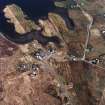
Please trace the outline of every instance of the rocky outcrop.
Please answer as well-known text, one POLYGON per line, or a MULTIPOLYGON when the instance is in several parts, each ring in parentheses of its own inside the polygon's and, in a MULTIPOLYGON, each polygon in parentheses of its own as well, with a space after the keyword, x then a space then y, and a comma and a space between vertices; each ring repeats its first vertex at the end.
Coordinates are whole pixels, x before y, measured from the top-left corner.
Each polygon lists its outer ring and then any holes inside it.
POLYGON ((13 23, 15 27, 15 30, 19 33, 23 34, 24 33, 29 32, 34 29, 34 30, 40 28, 35 24, 36 23, 30 20, 25 19, 28 17, 22 12, 21 8, 14 4, 13 4, 11 5, 6 6, 5 10, 4 8, 5 17, 9 19, 8 22, 13 23))

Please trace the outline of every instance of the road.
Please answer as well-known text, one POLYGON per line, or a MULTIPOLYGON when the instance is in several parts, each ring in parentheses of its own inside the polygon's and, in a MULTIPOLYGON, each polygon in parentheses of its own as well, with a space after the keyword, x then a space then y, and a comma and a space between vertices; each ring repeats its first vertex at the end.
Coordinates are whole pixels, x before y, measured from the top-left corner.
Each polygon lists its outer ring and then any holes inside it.
POLYGON ((84 47, 83 57, 81 58, 75 58, 72 60, 77 61, 81 61, 82 59, 82 61, 86 59, 86 54, 89 41, 91 34, 91 32, 90 32, 93 22, 93 17, 85 11, 83 10, 79 4, 77 4, 80 9, 85 17, 88 19, 89 23, 87 26, 87 35, 84 47))
POLYGON ((86 12, 87 11, 82 10, 82 12, 84 15, 85 16, 86 16, 89 21, 89 24, 87 26, 87 36, 84 48, 83 58, 81 59, 85 60, 86 56, 86 53, 89 41, 91 34, 91 32, 90 32, 93 22, 93 17, 86 12))

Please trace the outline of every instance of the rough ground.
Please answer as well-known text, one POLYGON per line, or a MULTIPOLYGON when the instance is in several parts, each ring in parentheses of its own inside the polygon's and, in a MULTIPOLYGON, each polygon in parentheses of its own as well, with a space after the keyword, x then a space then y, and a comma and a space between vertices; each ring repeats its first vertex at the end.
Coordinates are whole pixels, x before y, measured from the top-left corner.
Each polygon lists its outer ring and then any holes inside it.
MULTIPOLYGON (((105 11, 105 7, 104 6, 105 0, 90 0, 82 6, 83 12, 79 9, 75 9, 69 10, 69 15, 73 20, 76 26, 74 30, 68 30, 64 21, 61 17, 56 14, 49 13, 49 19, 43 22, 46 24, 43 24, 44 28, 45 29, 43 33, 57 33, 62 40, 62 46, 63 47, 59 48, 52 44, 47 45, 49 46, 44 47, 35 41, 26 45, 17 45, 11 42, 0 36, 0 105, 104 105, 105 101, 105 53, 105 46, 104 48, 105 43, 104 36, 105 32, 102 35, 102 31, 105 31, 105 17, 102 15, 105 11), (50 55, 46 57, 42 60, 35 59, 31 54, 40 48, 44 50, 47 54, 48 49, 50 46, 56 49, 55 53, 50 55), (32 71, 28 69, 24 72, 21 72, 17 70, 18 63, 37 64, 40 66, 35 76, 32 71), (89 40, 85 47, 88 34, 87 29, 91 22, 90 16, 95 20, 90 28, 89 40), (97 64, 92 64, 92 60, 97 58, 100 60, 97 64), (85 59, 81 59, 84 55, 84 51, 85 49, 85 59), (72 55, 74 58, 76 59, 72 59, 72 55)), ((82 1, 78 0, 78 4, 82 1)))

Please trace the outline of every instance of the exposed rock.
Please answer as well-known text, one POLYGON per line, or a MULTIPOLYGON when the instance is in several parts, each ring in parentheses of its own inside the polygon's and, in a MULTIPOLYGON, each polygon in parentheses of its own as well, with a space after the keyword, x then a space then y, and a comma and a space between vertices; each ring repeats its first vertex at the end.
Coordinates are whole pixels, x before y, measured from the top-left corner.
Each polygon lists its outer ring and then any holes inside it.
MULTIPOLYGON (((42 33, 44 34, 42 35, 49 36, 53 36, 58 34, 54 27, 53 23, 51 23, 48 19, 46 20, 39 20, 39 24, 43 29, 42 33)), ((52 18, 51 16, 50 18, 52 18)))
POLYGON ((31 21, 32 20, 27 20, 26 18, 27 16, 22 12, 21 8, 14 4, 6 6, 6 8, 4 10, 5 16, 9 19, 8 22, 13 23, 15 27, 15 29, 17 32, 22 34, 23 33, 29 32, 34 29, 39 29, 39 26, 36 25, 35 22, 31 21))

